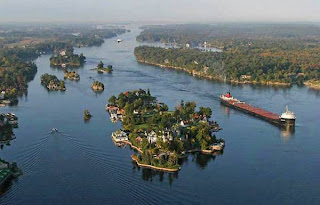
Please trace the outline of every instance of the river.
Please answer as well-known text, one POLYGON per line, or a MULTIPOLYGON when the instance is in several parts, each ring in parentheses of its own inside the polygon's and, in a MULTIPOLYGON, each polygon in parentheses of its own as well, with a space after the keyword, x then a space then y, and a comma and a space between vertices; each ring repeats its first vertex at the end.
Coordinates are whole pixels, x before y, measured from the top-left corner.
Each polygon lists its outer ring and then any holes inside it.
POLYGON ((235 204, 320 204, 320 133, 320 94, 305 87, 279 88, 244 85, 236 86, 195 78, 188 74, 182 72, 138 64, 133 54, 134 47, 140 44, 134 39, 140 30, 132 26, 132 31, 119 37, 123 40, 119 45, 115 38, 107 39, 101 47, 76 48, 75 53, 83 53, 87 58, 85 65, 77 70, 82 79, 78 82, 66 81, 66 92, 48 92, 40 83, 40 76, 45 73, 52 73, 63 79, 63 71, 49 67, 49 55, 43 55, 36 60, 38 71, 33 81, 29 83, 28 95, 20 99, 19 106, 0 108, 0 112, 15 112, 19 118, 19 128, 14 130, 17 138, 0 151, 0 158, 18 163, 24 174, 9 185, 0 199, 0 204, 168 204, 210 204, 214 203, 235 204), (109 97, 125 90, 144 89, 150 88, 151 94, 166 103, 172 110, 182 100, 196 102, 198 106, 209 106, 213 112, 213 117, 223 129, 217 134, 227 142, 224 153, 218 156, 198 155, 190 155, 182 165, 180 173, 174 174, 163 173, 136 167, 129 156, 134 152, 128 148, 119 148, 114 145, 110 137, 112 132, 121 127, 119 123, 113 125, 104 109, 109 97), (288 106, 297 116, 295 132, 286 132, 273 125, 235 110, 227 108, 220 104, 218 96, 230 89, 234 97, 279 114, 288 106), (113 65, 115 71, 111 74, 98 74, 90 69, 95 67, 100 60, 113 65), (105 84, 104 93, 96 94, 89 88, 94 79, 101 81, 105 84), (83 109, 88 109, 93 116, 87 124, 83 120, 83 109), (60 133, 49 133, 53 127, 59 128, 60 133))

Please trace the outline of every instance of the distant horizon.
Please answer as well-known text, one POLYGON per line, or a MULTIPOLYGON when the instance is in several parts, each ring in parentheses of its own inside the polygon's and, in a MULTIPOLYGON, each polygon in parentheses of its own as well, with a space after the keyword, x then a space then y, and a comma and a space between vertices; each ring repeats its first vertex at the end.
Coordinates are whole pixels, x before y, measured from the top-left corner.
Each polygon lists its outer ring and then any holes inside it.
POLYGON ((21 0, 2 0, 0 10, 0 22, 4 23, 19 22, 23 23, 30 22, 41 23, 45 22, 60 23, 66 22, 73 23, 95 23, 148 22, 153 24, 160 23, 185 23, 190 22, 194 23, 213 22, 307 22, 320 22, 320 2, 313 0, 280 0, 282 1, 274 0, 263 1, 251 0, 230 0, 226 1, 216 0, 162 0, 161 2, 154 0, 138 0, 140 1, 126 0, 119 1, 113 0, 104 1, 98 0, 89 1, 85 0, 21 0))
POLYGON ((1 21, 0 19, 0 25, 17 25, 21 24, 32 25, 32 24, 39 25, 43 24, 44 25, 56 24, 57 25, 69 25, 73 24, 76 25, 83 24, 83 25, 87 24, 91 24, 95 25, 95 24, 128 25, 132 24, 151 25, 162 25, 173 24, 171 25, 178 24, 315 24, 320 24, 320 20, 318 21, 116 21, 112 22, 108 21, 1 21))

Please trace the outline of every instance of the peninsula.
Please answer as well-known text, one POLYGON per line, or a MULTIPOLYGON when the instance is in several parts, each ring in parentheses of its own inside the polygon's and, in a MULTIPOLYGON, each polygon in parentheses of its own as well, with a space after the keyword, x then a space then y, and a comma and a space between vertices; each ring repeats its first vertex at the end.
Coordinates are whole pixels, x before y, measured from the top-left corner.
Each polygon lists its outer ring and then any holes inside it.
POLYGON ((201 107, 196 111, 196 102, 185 102, 181 101, 180 105, 176 107, 174 111, 169 111, 167 105, 159 101, 147 91, 141 89, 129 92, 121 93, 117 97, 111 96, 106 107, 111 119, 116 120, 121 120, 123 129, 117 131, 112 134, 112 138, 117 145, 125 144, 129 145, 139 153, 132 155, 132 160, 136 162, 139 166, 165 171, 174 172, 180 170, 179 159, 192 152, 198 152, 206 154, 210 154, 214 152, 219 152, 223 150, 225 145, 223 139, 217 139, 215 133, 221 129, 217 122, 210 120, 213 111, 208 107, 201 107))

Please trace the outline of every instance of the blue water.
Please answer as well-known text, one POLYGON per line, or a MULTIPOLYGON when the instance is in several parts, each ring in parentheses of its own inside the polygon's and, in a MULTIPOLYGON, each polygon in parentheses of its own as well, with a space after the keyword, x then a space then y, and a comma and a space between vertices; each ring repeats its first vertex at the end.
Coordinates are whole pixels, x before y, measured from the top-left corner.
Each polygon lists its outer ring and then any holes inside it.
POLYGON ((15 112, 19 118, 19 128, 13 130, 18 137, 0 151, 0 158, 17 162, 25 174, 11 183, 0 199, 0 204, 211 204, 215 203, 228 204, 320 204, 320 198, 320 128, 320 93, 304 87, 278 88, 243 85, 233 86, 195 78, 182 72, 138 64, 133 54, 133 48, 139 44, 134 40, 140 30, 132 26, 132 32, 121 35, 122 43, 116 44, 116 38, 109 39, 100 47, 76 48, 75 53, 83 53, 88 58, 85 66, 76 70, 81 76, 80 82, 66 81, 67 92, 48 92, 40 83, 40 76, 45 73, 52 73, 63 79, 63 71, 49 67, 49 55, 44 55, 35 60, 39 70, 33 81, 29 83, 28 95, 20 99, 19 106, 0 108, 0 112, 15 112), (182 165, 181 171, 176 174, 162 173, 136 167, 129 156, 134 152, 127 147, 123 149, 115 146, 110 137, 111 133, 122 125, 111 123, 105 109, 108 98, 121 92, 140 88, 145 89, 150 88, 152 94, 165 103, 172 109, 182 100, 196 102, 198 106, 209 106, 213 111, 213 117, 224 129, 217 134, 227 142, 223 155, 216 156, 200 155, 190 155, 182 165), (284 111, 286 105, 297 114, 297 118, 295 132, 286 132, 266 122, 221 105, 217 97, 230 89, 235 97, 273 112, 280 113, 284 111), (115 71, 110 75, 102 75, 90 70, 95 67, 100 60, 113 65, 115 71), (96 94, 89 88, 94 79, 101 81, 105 84, 104 93, 96 94), (88 109, 94 117, 87 123, 83 121, 83 109, 88 109), (53 127, 58 128, 61 133, 49 133, 53 127))

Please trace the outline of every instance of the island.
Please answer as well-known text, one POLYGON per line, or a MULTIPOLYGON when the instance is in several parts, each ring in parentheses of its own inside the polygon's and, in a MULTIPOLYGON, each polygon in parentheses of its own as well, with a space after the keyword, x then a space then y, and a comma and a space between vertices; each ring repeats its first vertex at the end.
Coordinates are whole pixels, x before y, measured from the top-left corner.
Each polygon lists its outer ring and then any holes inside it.
POLYGON ((181 101, 180 105, 176 107, 174 111, 169 111, 167 105, 159 101, 151 95, 149 90, 140 90, 129 91, 119 94, 118 97, 111 96, 106 107, 111 119, 117 120, 121 120, 123 128, 112 133, 112 138, 116 145, 120 146, 125 143, 138 152, 132 155, 132 160, 136 162, 138 166, 170 172, 175 172, 180 170, 179 159, 185 157, 188 153, 197 152, 205 154, 210 154, 223 151, 225 144, 224 139, 217 139, 215 133, 221 129, 218 123, 210 120, 213 111, 208 107, 201 107, 196 111, 196 102, 187 102, 181 101))
POLYGON ((112 73, 113 71, 113 66, 111 65, 106 66, 108 67, 104 67, 104 63, 101 61, 100 61, 97 66, 97 67, 91 70, 96 70, 99 74, 106 73, 112 73))
POLYGON ((77 72, 73 70, 69 72, 68 72, 66 68, 64 71, 64 79, 67 79, 76 81, 80 80, 80 76, 77 72))
POLYGON ((92 116, 88 110, 86 108, 84 111, 84 120, 86 121, 90 120, 92 116))
POLYGON ((66 90, 65 83, 64 81, 58 79, 55 75, 51 75, 47 73, 41 76, 41 84, 47 88, 48 90, 53 91, 58 91, 56 90, 64 91, 66 90))
POLYGON ((97 92, 102 92, 104 89, 104 84, 103 83, 98 81, 94 81, 92 85, 91 86, 92 89, 97 92))
POLYGON ((57 67, 79 67, 83 65, 85 61, 86 57, 81 53, 80 55, 76 54, 73 53, 73 49, 72 47, 70 48, 60 50, 58 54, 54 55, 50 58, 50 66, 57 67))

